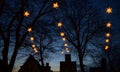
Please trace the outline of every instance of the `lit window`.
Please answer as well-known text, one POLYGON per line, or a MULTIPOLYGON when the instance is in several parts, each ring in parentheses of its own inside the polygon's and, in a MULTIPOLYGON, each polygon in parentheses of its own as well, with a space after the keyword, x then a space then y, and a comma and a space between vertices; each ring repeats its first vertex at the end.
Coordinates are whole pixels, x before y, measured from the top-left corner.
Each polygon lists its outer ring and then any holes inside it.
POLYGON ((30 14, 28 11, 25 11, 24 14, 24 16, 28 17, 30 14))
POLYGON ((107 9, 106 7, 106 13, 108 14, 112 13, 112 8, 108 7, 107 9))
POLYGON ((56 3, 53 3, 53 8, 57 8, 56 9, 59 7, 58 2, 54 2, 56 3))

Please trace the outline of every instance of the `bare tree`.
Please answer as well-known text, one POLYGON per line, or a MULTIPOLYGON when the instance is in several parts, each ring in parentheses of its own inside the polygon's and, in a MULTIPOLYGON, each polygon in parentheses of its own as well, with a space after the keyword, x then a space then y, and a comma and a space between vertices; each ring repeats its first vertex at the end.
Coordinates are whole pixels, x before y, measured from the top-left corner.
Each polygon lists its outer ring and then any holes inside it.
MULTIPOLYGON (((10 4, 6 2, 5 4, 5 0, 2 0, 0 8, 0 19, 1 17, 0 24, 0 35, 3 41, 3 46, 4 44, 2 53, 3 59, 2 58, 3 62, 3 65, 4 63, 3 68, 4 72, 12 72, 13 67, 15 62, 18 51, 22 45, 22 44, 25 40, 26 38, 29 34, 29 32, 27 30, 28 27, 32 27, 34 26, 36 21, 41 17, 47 13, 50 12, 52 7, 49 6, 51 6, 51 2, 48 0, 43 1, 39 2, 38 0, 38 2, 32 1, 32 0, 27 3, 27 1, 25 0, 18 1, 14 1, 13 0, 13 5, 15 5, 14 3, 18 3, 18 5, 13 7, 18 7, 16 8, 11 7, 13 6, 8 7, 9 6, 6 6, 10 4), (24 15, 24 13, 28 6, 30 6, 29 3, 34 3, 32 2, 36 3, 40 3, 40 7, 37 8, 38 12, 33 12, 36 13, 36 14, 31 17, 31 21, 29 20, 30 21, 26 20, 26 19, 24 15), (12 57, 11 55, 10 61, 8 60, 9 54, 9 49, 11 48, 11 44, 13 44, 12 46, 13 50, 12 57), (3 11, 3 7, 4 9, 9 8, 11 9, 3 11), (6 20, 2 20, 2 17, 6 18, 4 19, 6 20), (13 43, 10 42, 12 41, 13 43), (9 61, 9 63, 7 62, 9 61)), ((36 5, 35 3, 34 5, 36 5)))
MULTIPOLYGON (((34 39, 33 43, 38 49, 38 53, 36 54, 37 58, 40 62, 42 66, 46 65, 44 63, 45 59, 47 59, 50 55, 50 53, 55 53, 57 50, 54 48, 53 48, 52 44, 54 40, 53 36, 51 35, 53 35, 52 32, 51 27, 52 29, 52 24, 49 24, 51 23, 44 21, 46 20, 39 20, 39 21, 34 27, 35 29, 32 35, 33 37, 34 35, 35 41, 34 39)), ((49 18, 48 15, 47 18, 49 18)))
POLYGON ((83 59, 87 52, 87 47, 88 49, 89 45, 94 38, 96 36, 101 33, 104 22, 104 20, 101 14, 100 15, 98 11, 95 7, 94 8, 91 4, 89 0, 72 0, 68 1, 70 2, 66 1, 66 5, 63 12, 61 13, 64 14, 60 16, 62 16, 61 21, 63 23, 63 27, 62 27, 65 33, 65 36, 67 39, 76 50, 77 50, 78 56, 79 61, 80 65, 81 72, 85 72, 83 61, 83 59))

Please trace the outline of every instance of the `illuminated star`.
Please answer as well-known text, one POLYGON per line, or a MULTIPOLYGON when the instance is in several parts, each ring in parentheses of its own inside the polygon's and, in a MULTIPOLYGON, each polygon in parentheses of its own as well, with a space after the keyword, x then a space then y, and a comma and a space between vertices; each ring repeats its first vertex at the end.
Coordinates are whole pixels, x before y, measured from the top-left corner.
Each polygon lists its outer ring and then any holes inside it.
POLYGON ((108 50, 109 48, 109 46, 107 44, 105 47, 105 50, 108 50))
POLYGON ((28 32, 32 32, 32 28, 30 26, 27 30, 28 32))
POLYGON ((64 41, 67 39, 64 37, 61 39, 64 41))
POLYGON ((36 47, 35 44, 32 44, 32 48, 35 48, 36 47))
POLYGON ((108 43, 109 43, 109 39, 106 39, 105 42, 108 43))
POLYGON ((25 11, 24 14, 24 16, 28 17, 30 14, 28 11, 25 11))
POLYGON ((66 52, 69 53, 69 48, 66 48, 66 52))
POLYGON ((38 52, 37 48, 34 48, 34 52, 37 53, 38 52))
POLYGON ((109 21, 106 25, 107 28, 110 28, 112 25, 109 21))
POLYGON ((106 33, 106 37, 110 37, 110 33, 106 33))
POLYGON ((34 37, 30 37, 30 40, 33 41, 34 39, 34 37))
POLYGON ((112 13, 112 8, 108 7, 107 9, 106 7, 106 13, 108 14, 112 13))
POLYGON ((64 46, 68 46, 67 42, 66 44, 65 42, 64 46))
POLYGON ((25 11, 24 14, 25 17, 27 17, 31 14, 27 11, 25 11))
POLYGON ((58 22, 58 27, 62 27, 62 22, 58 22))
POLYGON ((61 32, 60 35, 63 36, 65 35, 64 32, 61 32))
POLYGON ((53 3, 53 8, 57 8, 56 9, 59 7, 58 2, 54 2, 56 3, 53 3))

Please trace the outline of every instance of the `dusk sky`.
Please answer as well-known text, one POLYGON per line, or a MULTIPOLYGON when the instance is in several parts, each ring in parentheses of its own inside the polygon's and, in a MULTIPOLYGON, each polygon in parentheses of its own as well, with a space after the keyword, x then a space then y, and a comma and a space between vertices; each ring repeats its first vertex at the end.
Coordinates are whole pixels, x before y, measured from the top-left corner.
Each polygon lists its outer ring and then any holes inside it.
MULTIPOLYGON (((118 44, 120 44, 120 37, 119 39, 120 35, 120 23, 119 25, 120 17, 120 0, 92 0, 95 7, 96 6, 100 12, 104 12, 101 14, 105 15, 106 18, 107 16, 105 12, 106 6, 107 8, 107 3, 109 3, 110 7, 112 7, 113 12, 112 13, 109 17, 110 17, 110 22, 112 22, 112 32, 115 32, 112 34, 116 34, 113 36, 117 36, 116 37, 114 41, 115 42, 118 44)), ((50 54, 53 56, 49 58, 45 61, 48 62, 49 62, 52 70, 55 71, 59 71, 60 65, 60 61, 64 61, 64 54, 61 54, 61 52, 58 52, 54 54, 50 54)), ((21 58, 17 60, 16 60, 13 72, 17 72, 21 65, 25 62, 27 58, 26 57, 24 58, 25 57, 21 58)), ((88 57, 88 60, 85 61, 86 66, 87 64, 92 64, 92 58, 88 57)), ((72 55, 72 61, 78 61, 78 57, 77 59, 72 53, 71 57, 72 55)))
MULTIPOLYGON (((113 30, 117 33, 115 33, 117 37, 116 39, 118 40, 114 40, 118 42, 119 45, 120 43, 120 37, 119 39, 120 35, 119 33, 120 31, 120 23, 119 25, 120 17, 120 0, 106 0, 106 3, 105 1, 105 0, 93 0, 93 1, 96 5, 96 7, 97 5, 99 9, 100 7, 101 11, 102 9, 104 14, 105 10, 106 6, 107 8, 106 4, 108 1, 111 1, 110 4, 113 10, 113 12, 111 16, 110 15, 111 20, 110 20, 112 23, 112 30, 113 30)), ((54 57, 50 62, 51 65, 53 70, 57 71, 58 69, 59 71, 59 67, 60 63, 59 62, 64 60, 64 55, 58 54, 54 56, 54 57)), ((73 57, 73 59, 71 60, 76 61, 77 59, 73 57)), ((88 63, 92 63, 90 62, 85 62, 88 63)), ((88 59, 88 61, 89 61, 89 60, 88 59)))
MULTIPOLYGON (((119 25, 120 17, 120 0, 93 0, 94 4, 99 8, 102 13, 103 10, 103 15, 106 7, 107 7, 107 2, 110 1, 112 2, 109 3, 113 10, 113 12, 111 16, 110 14, 110 19, 112 20, 110 20, 112 23, 112 31, 113 29, 116 33, 118 41, 119 44, 120 40, 120 37, 119 39, 120 35, 119 33, 120 31, 120 23, 119 25)), ((49 59, 49 61, 46 61, 50 63, 50 66, 52 66, 52 70, 57 71, 59 71, 60 61, 64 61, 64 53, 63 55, 59 52, 55 54, 54 53, 52 59, 49 59)), ((25 61, 22 61, 22 59, 20 59, 17 64, 17 61, 15 66, 20 65, 22 64, 19 64, 19 61, 21 61, 21 63, 25 61)), ((77 58, 73 57, 72 56, 72 60, 75 61, 77 60, 77 58)), ((92 63, 90 62, 85 62, 88 63, 92 63)), ((17 69, 17 67, 14 68, 17 69)))

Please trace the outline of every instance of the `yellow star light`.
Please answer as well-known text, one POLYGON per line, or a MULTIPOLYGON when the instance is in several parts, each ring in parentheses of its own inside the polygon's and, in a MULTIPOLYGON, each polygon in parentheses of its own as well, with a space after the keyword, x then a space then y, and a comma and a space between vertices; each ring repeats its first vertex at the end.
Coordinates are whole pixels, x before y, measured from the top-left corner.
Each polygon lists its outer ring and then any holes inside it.
POLYGON ((64 46, 68 46, 67 42, 66 44, 65 42, 64 46))
POLYGON ((107 8, 106 9, 106 13, 108 14, 112 13, 112 9, 113 8, 109 7, 107 8))
POLYGON ((34 52, 37 53, 38 52, 37 48, 34 48, 34 52))
POLYGON ((58 2, 54 2, 56 3, 53 3, 53 8, 57 8, 56 9, 59 7, 58 2))
POLYGON ((58 22, 58 27, 62 27, 62 22, 58 22))
POLYGON ((106 37, 110 37, 110 33, 106 33, 106 37))
POLYGON ((105 42, 108 43, 109 43, 109 39, 106 39, 105 42))
POLYGON ((24 14, 25 17, 27 17, 31 14, 27 11, 25 11, 24 14))
POLYGON ((30 40, 33 41, 34 39, 34 37, 30 37, 30 40))
POLYGON ((66 48, 66 52, 68 53, 69 52, 69 48, 66 48))
POLYGON ((105 50, 108 50, 109 48, 109 46, 107 44, 105 47, 105 50))
POLYGON ((62 33, 61 31, 60 36, 64 36, 65 35, 63 31, 62 33))
POLYGON ((107 28, 110 28, 112 25, 109 21, 106 25, 107 28))
POLYGON ((64 41, 67 39, 64 37, 61 39, 64 41))
POLYGON ((32 48, 35 48, 37 46, 34 44, 32 44, 32 48))
POLYGON ((28 32, 32 32, 32 28, 30 26, 27 30, 28 32))

